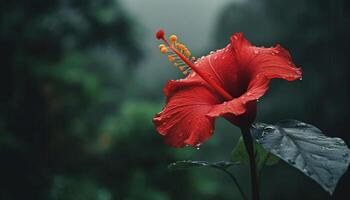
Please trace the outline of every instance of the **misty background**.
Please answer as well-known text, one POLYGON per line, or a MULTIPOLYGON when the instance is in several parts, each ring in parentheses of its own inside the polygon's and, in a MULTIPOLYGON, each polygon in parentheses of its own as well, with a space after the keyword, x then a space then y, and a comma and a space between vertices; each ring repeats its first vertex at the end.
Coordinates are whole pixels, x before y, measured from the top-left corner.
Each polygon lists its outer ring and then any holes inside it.
MULTIPOLYGON (((164 107, 162 89, 169 79, 176 79, 182 76, 160 52, 154 34, 160 28, 165 29, 168 36, 175 34, 191 51, 194 56, 200 57, 227 45, 232 34, 241 31, 255 45, 269 47, 279 43, 290 51, 295 64, 303 69, 303 80, 289 83, 282 80, 273 80, 268 93, 259 101, 257 121, 271 123, 284 119, 297 119, 317 126, 328 136, 342 138, 350 146, 350 137, 347 126, 349 122, 349 50, 350 21, 349 2, 344 0, 277 1, 273 0, 196 0, 190 1, 146 0, 72 0, 30 1, 19 0, 11 2, 5 1, 0 2, 1 23, 0 48, 2 52, 0 82, 0 200, 32 200, 153 200, 198 199, 205 200, 218 199, 223 200, 240 199, 239 193, 229 178, 220 171, 208 169, 168 172, 167 164, 179 160, 204 160, 213 161, 228 160, 232 149, 240 135, 240 130, 221 118, 217 120, 215 134, 199 150, 191 148, 175 149, 165 145, 152 124, 152 117, 164 107)), ((261 199, 280 200, 305 199, 309 200, 348 199, 350 178, 349 170, 340 181, 332 198, 313 181, 281 161, 278 165, 264 168, 261 186, 261 199)), ((250 189, 248 166, 236 166, 232 171, 242 184, 247 194, 250 189)))

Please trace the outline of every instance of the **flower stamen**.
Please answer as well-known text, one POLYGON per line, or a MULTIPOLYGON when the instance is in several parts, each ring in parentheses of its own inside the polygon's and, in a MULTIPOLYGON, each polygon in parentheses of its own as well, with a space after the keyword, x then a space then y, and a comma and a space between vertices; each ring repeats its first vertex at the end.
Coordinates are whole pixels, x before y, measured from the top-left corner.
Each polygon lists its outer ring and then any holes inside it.
MULTIPOLYGON (((172 49, 173 48, 177 50, 185 57, 194 61, 195 57, 190 58, 191 54, 191 53, 187 47, 183 44, 179 42, 178 41, 178 37, 175 35, 171 35, 169 38, 170 42, 169 48, 165 45, 160 43, 159 48, 162 54, 168 55, 168 60, 173 63, 175 67, 178 67, 179 71, 181 71, 183 75, 187 76, 191 71, 191 68, 185 63, 183 61, 172 49), (171 45, 172 48, 170 48, 171 45), (170 49, 171 51, 168 50, 170 49)), ((159 36, 160 40, 166 34, 160 32, 157 36, 157 39, 159 36)))
POLYGON ((171 35, 169 39, 171 43, 170 45, 166 39, 164 30, 159 30, 156 34, 156 38, 159 40, 163 40, 165 44, 166 45, 163 44, 159 45, 160 51, 165 54, 169 54, 168 59, 172 62, 174 62, 174 64, 185 76, 189 74, 191 69, 195 72, 205 81, 218 92, 221 96, 225 98, 225 100, 231 100, 234 98, 226 91, 216 82, 205 73, 203 72, 199 69, 191 62, 195 60, 194 56, 190 58, 191 54, 191 53, 185 45, 177 42, 178 40, 177 36, 175 35, 171 35), (168 51, 167 47, 172 51, 172 52, 168 51))

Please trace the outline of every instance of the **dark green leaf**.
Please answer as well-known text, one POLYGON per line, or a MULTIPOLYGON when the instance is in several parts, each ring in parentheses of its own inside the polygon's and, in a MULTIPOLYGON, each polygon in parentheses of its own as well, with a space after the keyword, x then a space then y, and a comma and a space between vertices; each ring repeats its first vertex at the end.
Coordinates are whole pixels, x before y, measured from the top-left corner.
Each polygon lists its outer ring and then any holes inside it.
MULTIPOLYGON (((272 155, 262 147, 261 146, 261 145, 256 142, 254 142, 254 146, 255 158, 257 165, 258 172, 262 169, 264 165, 273 165, 278 163, 279 159, 279 158, 273 155, 272 155)), ((249 157, 245 147, 245 145, 242 137, 240 137, 236 146, 232 152, 231 157, 231 161, 232 161, 243 164, 249 164, 249 157)))
POLYGON ((223 161, 211 163, 206 161, 195 161, 188 160, 184 161, 179 161, 172 163, 168 165, 168 169, 172 171, 177 170, 183 170, 196 168, 201 167, 208 167, 226 170, 226 169, 235 164, 235 163, 227 161, 223 161))
POLYGON ((257 142, 263 146, 264 148, 288 163, 298 169, 321 185, 325 190, 331 194, 333 193, 337 183, 340 178, 346 171, 350 162, 350 151, 343 140, 339 138, 333 138, 327 137, 317 128, 311 125, 295 120, 284 120, 275 125, 271 125, 262 123, 256 123, 252 126, 251 131, 257 142))

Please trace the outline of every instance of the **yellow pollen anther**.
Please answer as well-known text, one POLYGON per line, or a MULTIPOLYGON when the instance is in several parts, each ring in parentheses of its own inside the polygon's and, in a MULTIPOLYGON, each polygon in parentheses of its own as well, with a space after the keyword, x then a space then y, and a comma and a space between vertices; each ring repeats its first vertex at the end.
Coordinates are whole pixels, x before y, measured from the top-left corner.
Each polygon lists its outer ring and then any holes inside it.
POLYGON ((191 53, 187 48, 186 51, 184 53, 186 57, 188 57, 192 54, 191 53))
POLYGON ((169 38, 169 42, 165 39, 164 34, 162 31, 156 33, 158 34, 156 35, 157 39, 162 39, 165 43, 159 45, 159 49, 163 54, 167 55, 168 60, 173 63, 174 66, 178 68, 184 75, 186 75, 190 74, 192 68, 190 67, 191 63, 190 59, 191 53, 187 47, 183 44, 178 42, 178 38, 175 34, 170 36, 169 38))
POLYGON ((177 40, 177 36, 175 35, 171 35, 169 38, 169 40, 173 43, 175 43, 177 40))
POLYGON ((163 47, 160 49, 161 53, 166 54, 167 54, 168 50, 166 47, 163 47))
POLYGON ((173 62, 175 59, 173 56, 169 55, 168 58, 169 61, 173 62))

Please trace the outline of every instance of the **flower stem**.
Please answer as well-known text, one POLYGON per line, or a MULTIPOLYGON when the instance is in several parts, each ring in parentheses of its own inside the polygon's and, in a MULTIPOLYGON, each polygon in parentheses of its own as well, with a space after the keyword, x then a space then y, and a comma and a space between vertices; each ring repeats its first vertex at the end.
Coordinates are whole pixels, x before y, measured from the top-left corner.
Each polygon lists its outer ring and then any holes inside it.
POLYGON ((251 136, 249 127, 250 126, 241 128, 242 136, 245 144, 246 150, 249 156, 250 164, 251 183, 252 187, 252 200, 259 200, 259 190, 258 186, 257 173, 255 159, 253 141, 252 136, 251 136))
POLYGON ((229 172, 229 171, 222 169, 222 171, 223 171, 230 176, 230 177, 233 181, 237 187, 237 188, 241 195, 244 200, 248 200, 247 196, 245 195, 242 189, 234 175, 229 172))

